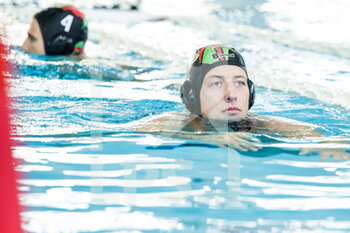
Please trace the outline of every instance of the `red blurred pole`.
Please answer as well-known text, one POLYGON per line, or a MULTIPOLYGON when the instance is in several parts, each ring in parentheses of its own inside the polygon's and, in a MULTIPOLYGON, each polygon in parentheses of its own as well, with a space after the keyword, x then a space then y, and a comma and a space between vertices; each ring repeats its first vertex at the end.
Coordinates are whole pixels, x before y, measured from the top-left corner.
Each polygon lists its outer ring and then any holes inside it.
POLYGON ((6 50, 2 40, 2 36, 0 34, 0 233, 16 233, 23 232, 20 225, 20 219, 19 212, 20 210, 17 196, 18 194, 16 182, 16 175, 14 169, 13 158, 11 152, 11 148, 9 120, 9 114, 7 92, 7 85, 5 79, 6 75, 10 70, 10 66, 5 58, 6 54, 6 50))

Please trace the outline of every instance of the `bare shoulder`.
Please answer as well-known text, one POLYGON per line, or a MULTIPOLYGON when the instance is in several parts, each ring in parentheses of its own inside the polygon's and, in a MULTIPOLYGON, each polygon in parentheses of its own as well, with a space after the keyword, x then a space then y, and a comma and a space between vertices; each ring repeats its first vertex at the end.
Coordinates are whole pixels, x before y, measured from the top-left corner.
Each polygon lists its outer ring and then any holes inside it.
POLYGON ((265 129, 265 134, 267 130, 267 132, 280 134, 286 137, 314 137, 321 136, 321 133, 315 130, 320 127, 309 123, 301 122, 287 118, 281 117, 271 116, 259 115, 261 116, 255 115, 250 115, 249 117, 254 123, 254 125, 257 131, 260 131, 261 129, 265 129))
POLYGON ((150 116, 143 118, 133 123, 133 130, 137 131, 138 132, 155 132, 166 131, 179 130, 183 127, 189 116, 189 114, 187 113, 173 112, 168 112, 158 115, 150 116))

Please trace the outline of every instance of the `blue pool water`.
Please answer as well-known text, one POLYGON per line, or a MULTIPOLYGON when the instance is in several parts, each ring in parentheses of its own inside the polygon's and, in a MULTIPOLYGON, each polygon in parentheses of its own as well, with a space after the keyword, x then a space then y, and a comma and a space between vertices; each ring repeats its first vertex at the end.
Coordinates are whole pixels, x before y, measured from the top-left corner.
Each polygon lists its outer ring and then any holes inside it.
MULTIPOLYGON (((12 6, 8 0, 0 4, 0 21, 5 25, 8 42, 12 49, 8 57, 16 68, 10 83, 14 113, 13 120, 15 136, 14 156, 19 164, 16 168, 22 175, 20 181, 23 227, 28 232, 350 232, 350 161, 345 159, 335 161, 331 157, 323 162, 321 154, 331 149, 350 153, 350 95, 348 91, 350 67, 350 35, 340 22, 348 22, 348 4, 340 2, 283 2, 271 0, 239 1, 167 1, 143 0, 139 12, 119 23, 116 11, 91 9, 84 1, 76 1, 89 18, 89 41, 86 46, 88 58, 80 61, 25 54, 19 47, 24 39, 33 13, 39 8, 33 4, 12 6), (188 57, 196 47, 215 42, 234 45, 244 55, 251 78, 257 85, 256 102, 250 113, 283 117, 318 125, 325 136, 318 138, 286 138, 266 134, 252 135, 262 141, 258 152, 243 152, 224 149, 213 143, 132 132, 126 125, 148 116, 174 111, 182 112, 186 111, 179 97, 179 85, 183 83, 188 57), (167 15, 169 20, 157 22, 142 21, 152 15, 167 15), (319 153, 299 155, 301 149, 318 147, 319 153)), ((42 8, 47 1, 37 1, 42 8)))

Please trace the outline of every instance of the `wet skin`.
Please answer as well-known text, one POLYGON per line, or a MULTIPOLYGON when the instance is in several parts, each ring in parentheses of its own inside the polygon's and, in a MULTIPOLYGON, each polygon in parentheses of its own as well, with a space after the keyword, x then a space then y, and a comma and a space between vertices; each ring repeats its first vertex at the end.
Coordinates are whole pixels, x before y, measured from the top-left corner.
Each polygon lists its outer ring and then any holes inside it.
POLYGON ((28 31, 28 35, 21 48, 28 53, 32 54, 36 54, 45 55, 45 52, 44 43, 41 31, 38 23, 36 19, 34 17, 31 24, 31 25, 28 31))
POLYGON ((214 68, 205 75, 200 93, 200 103, 202 116, 206 118, 212 119, 232 121, 239 121, 248 115, 249 95, 249 91, 246 74, 242 68, 232 65, 223 65, 214 68))

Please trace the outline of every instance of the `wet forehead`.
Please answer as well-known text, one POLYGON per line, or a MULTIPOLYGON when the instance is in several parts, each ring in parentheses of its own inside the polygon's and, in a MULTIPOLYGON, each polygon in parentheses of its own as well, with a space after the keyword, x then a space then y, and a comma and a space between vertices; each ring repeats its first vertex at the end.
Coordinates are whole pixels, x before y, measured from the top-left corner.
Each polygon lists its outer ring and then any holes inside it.
POLYGON ((214 68, 211 70, 206 74, 204 79, 210 79, 215 77, 228 78, 244 78, 246 81, 247 77, 245 71, 241 68, 237 66, 229 65, 222 65, 224 66, 219 66, 214 68))
POLYGON ((36 19, 35 20, 34 16, 30 27, 28 33, 32 34, 33 36, 38 37, 40 34, 41 36, 41 33, 39 25, 36 19))

